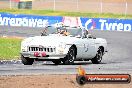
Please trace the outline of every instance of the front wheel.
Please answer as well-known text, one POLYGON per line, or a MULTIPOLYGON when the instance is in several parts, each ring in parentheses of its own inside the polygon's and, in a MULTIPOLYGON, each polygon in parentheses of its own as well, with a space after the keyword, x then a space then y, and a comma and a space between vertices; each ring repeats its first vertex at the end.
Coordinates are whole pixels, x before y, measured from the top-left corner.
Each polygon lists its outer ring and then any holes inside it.
POLYGON ((26 65, 32 65, 34 61, 34 59, 26 57, 25 58, 22 54, 21 56, 21 59, 23 64, 26 65))
POLYGON ((99 48, 95 57, 91 60, 93 64, 100 64, 102 60, 103 53, 101 49, 102 48, 99 48))
POLYGON ((73 47, 71 47, 68 52, 68 53, 64 59, 62 60, 63 64, 73 64, 76 57, 75 50, 75 48, 73 47))

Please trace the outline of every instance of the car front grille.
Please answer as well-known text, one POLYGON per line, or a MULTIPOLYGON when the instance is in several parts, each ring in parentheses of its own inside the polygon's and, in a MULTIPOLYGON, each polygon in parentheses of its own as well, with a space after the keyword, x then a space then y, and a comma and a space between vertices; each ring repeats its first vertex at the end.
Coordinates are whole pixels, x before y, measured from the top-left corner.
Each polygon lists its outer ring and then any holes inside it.
POLYGON ((38 51, 51 52, 55 52, 56 50, 55 46, 54 48, 52 47, 30 47, 29 46, 28 51, 38 51))

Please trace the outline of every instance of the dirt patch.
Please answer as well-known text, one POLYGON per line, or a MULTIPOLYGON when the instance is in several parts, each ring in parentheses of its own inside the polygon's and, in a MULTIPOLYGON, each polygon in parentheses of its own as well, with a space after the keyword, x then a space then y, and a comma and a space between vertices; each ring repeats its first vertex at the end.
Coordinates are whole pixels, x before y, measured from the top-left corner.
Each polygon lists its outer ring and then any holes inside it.
POLYGON ((76 75, 35 75, 31 76, 12 76, 4 77, 6 76, 0 77, 0 88, 132 88, 132 83, 126 84, 86 84, 82 86, 81 86, 76 83, 76 75))

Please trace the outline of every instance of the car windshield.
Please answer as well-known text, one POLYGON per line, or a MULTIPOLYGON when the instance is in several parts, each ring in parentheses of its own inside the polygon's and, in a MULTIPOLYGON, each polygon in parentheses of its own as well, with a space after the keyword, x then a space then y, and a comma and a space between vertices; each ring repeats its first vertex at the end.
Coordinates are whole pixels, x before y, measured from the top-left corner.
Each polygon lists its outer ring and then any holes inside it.
POLYGON ((59 28, 53 27, 46 27, 43 32, 44 33, 47 35, 51 35, 60 34, 64 35, 62 34, 67 33, 66 37, 67 36, 69 35, 72 36, 79 36, 77 35, 82 36, 82 29, 81 28, 71 27, 73 28, 69 27, 57 27, 59 28))

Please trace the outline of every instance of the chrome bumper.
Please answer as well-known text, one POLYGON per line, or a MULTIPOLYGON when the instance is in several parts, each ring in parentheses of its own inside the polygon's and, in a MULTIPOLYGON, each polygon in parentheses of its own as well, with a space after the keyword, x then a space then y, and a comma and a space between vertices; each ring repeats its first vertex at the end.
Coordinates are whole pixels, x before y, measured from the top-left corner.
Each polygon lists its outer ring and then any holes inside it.
POLYGON ((20 54, 24 56, 25 57, 33 58, 42 59, 58 59, 63 58, 67 55, 65 54, 47 54, 47 55, 43 57, 41 56, 36 56, 38 57, 34 56, 34 52, 21 52, 20 54))

